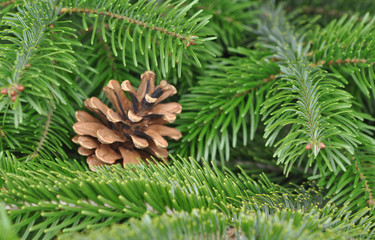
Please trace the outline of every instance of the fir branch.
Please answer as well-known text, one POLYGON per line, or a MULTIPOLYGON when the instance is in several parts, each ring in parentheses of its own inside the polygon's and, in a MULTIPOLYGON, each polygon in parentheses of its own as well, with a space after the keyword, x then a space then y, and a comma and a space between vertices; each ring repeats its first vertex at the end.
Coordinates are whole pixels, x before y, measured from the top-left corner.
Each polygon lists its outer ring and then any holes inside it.
MULTIPOLYGON (((64 0, 18 1, 0 0, 2 21, 0 50, 0 118, 0 195, 14 228, 23 239, 53 239, 61 232, 71 232, 87 229, 98 229, 116 223, 123 223, 113 231, 92 232, 89 236, 113 238, 121 231, 121 237, 148 238, 182 237, 213 238, 278 238, 294 236, 306 239, 372 239, 375 233, 374 214, 375 165, 373 103, 375 92, 374 52, 375 46, 375 18, 362 11, 374 9, 373 0, 364 0, 362 5, 350 0, 336 0, 298 1, 313 7, 349 12, 351 6, 358 13, 326 23, 334 16, 323 16, 322 21, 299 15, 303 7, 286 15, 281 7, 270 6, 258 8, 260 1, 236 0, 201 0, 198 7, 196 1, 120 0, 64 0), (183 133, 183 141, 170 149, 184 156, 204 157, 213 161, 228 160, 242 165, 236 172, 222 171, 204 161, 171 158, 171 165, 156 164, 122 167, 116 166, 90 171, 84 163, 68 159, 73 112, 79 108, 87 94, 101 96, 103 84, 110 79, 129 79, 137 85, 139 72, 151 68, 171 81, 178 82, 183 112, 177 124, 183 133), (313 186, 316 178, 319 187, 278 186, 270 181, 283 184, 290 180, 299 184, 307 176, 313 186), (260 37, 257 45, 248 29, 252 21, 259 21, 258 30, 252 31, 260 37), (292 178, 284 179, 276 163, 283 163, 284 173, 291 172, 292 178), (222 40, 210 43, 209 35, 218 35, 222 40), (266 126, 266 140, 262 139, 263 130, 262 121, 266 126), (270 178, 260 173, 269 169, 270 178), (229 48, 240 44, 246 48, 229 48), (211 55, 223 56, 215 61, 211 55), (123 67, 128 59, 134 63, 123 67), (21 91, 11 93, 22 84, 21 91), (187 95, 185 86, 192 86, 187 95), (214 16, 208 24, 210 12, 214 16), (27 157, 34 159, 25 163, 27 157)), ((295 7, 297 0, 286 0, 295 7)), ((3 222, 9 227, 8 218, 3 222)))
POLYGON ((259 23, 257 32, 266 43, 265 46, 275 52, 275 57, 281 60, 282 79, 276 83, 270 92, 262 110, 266 125, 265 136, 269 139, 266 145, 273 145, 284 126, 291 125, 290 129, 286 136, 280 139, 276 144, 278 148, 275 153, 278 158, 278 162, 286 165, 284 169, 288 173, 295 161, 301 163, 307 154, 309 156, 309 160, 306 166, 311 166, 315 158, 318 168, 323 173, 328 169, 336 172, 336 165, 345 171, 345 164, 351 165, 350 159, 341 153, 339 157, 335 156, 339 149, 343 148, 352 154, 359 143, 356 122, 358 117, 351 109, 350 94, 337 88, 343 85, 315 66, 310 64, 305 56, 309 50, 309 45, 304 45, 303 40, 290 25, 280 6, 275 8, 269 6, 263 8, 263 21, 259 23), (340 103, 331 103, 332 99, 342 99, 340 103), (308 154, 309 149, 314 154, 308 154), (339 108, 332 106, 338 104, 339 108), (326 165, 321 165, 323 160, 326 165), (276 108, 281 105, 281 109, 276 108))
POLYGON ((259 2, 251 0, 249 1, 237 0, 200 0, 198 4, 195 9, 204 10, 204 13, 213 15, 212 21, 209 22, 206 28, 214 32, 217 37, 218 35, 218 40, 224 43, 226 47, 236 47, 245 40, 250 32, 250 25, 254 23, 256 8, 259 2))
POLYGON ((375 36, 374 29, 375 18, 367 14, 361 16, 355 15, 351 17, 343 17, 338 21, 332 21, 323 28, 317 27, 306 36, 312 41, 311 54, 310 58, 316 63, 325 61, 322 67, 338 75, 338 78, 345 84, 355 84, 357 89, 359 89, 366 98, 370 98, 370 95, 375 96, 374 88, 372 87, 375 83, 373 71, 373 60, 375 56, 372 50, 375 45, 372 40, 375 36), (330 38, 331 34, 336 35, 335 39, 330 38), (356 67, 351 64, 344 63, 354 63, 356 67))
MULTIPOLYGON (((39 31, 29 31, 29 42, 23 46, 23 48, 17 54, 17 60, 16 65, 12 69, 13 73, 11 79, 11 84, 19 84, 22 73, 28 63, 29 59, 35 54, 35 50, 40 43, 42 43, 41 39, 45 38, 45 32, 48 25, 54 21, 53 17, 49 19, 45 19, 48 21, 39 22, 39 31)), ((3 39, 11 41, 12 39, 4 35, 3 39)), ((26 5, 26 8, 30 8, 27 10, 32 11, 31 8, 36 6, 30 6, 26 5)), ((45 13, 36 17, 41 18, 47 12, 43 12, 45 13)), ((37 7, 44 8, 43 3, 37 7)), ((6 20, 12 20, 8 17, 5 17, 6 20)), ((4 31, 7 32, 9 31, 4 31)))
MULTIPOLYGON (((321 60, 315 63, 310 63, 309 67, 315 67, 323 65, 329 66, 334 65, 351 64, 349 63, 356 64, 365 64, 365 63, 371 66, 371 65, 375 65, 375 62, 370 62, 370 59, 363 59, 351 58, 353 59, 348 58, 347 59, 343 59, 329 60, 321 60)), ((271 75, 268 77, 263 79, 264 82, 267 82, 275 80, 278 76, 282 75, 282 72, 280 72, 276 75, 271 75)), ((276 62, 281 60, 279 59, 271 58, 270 60, 276 62)), ((312 53, 308 54, 305 55, 307 56, 312 55, 312 53)))
POLYGON ((128 224, 117 224, 110 228, 106 228, 99 231, 86 234, 67 234, 62 236, 60 240, 66 240, 70 239, 75 240, 79 239, 84 240, 100 239, 104 240, 111 239, 119 240, 123 238, 132 240, 153 239, 157 240, 190 239, 253 239, 255 234, 259 239, 287 239, 287 237, 283 238, 283 236, 292 236, 296 238, 306 239, 312 240, 318 237, 325 239, 347 239, 350 237, 345 234, 340 233, 335 227, 330 230, 318 225, 325 219, 314 212, 310 218, 300 213, 293 213, 290 211, 282 211, 272 216, 252 212, 248 213, 244 211, 239 214, 236 218, 230 219, 215 210, 194 209, 192 212, 176 211, 171 212, 153 218, 151 214, 147 214, 140 219, 131 219, 128 224), (289 214, 294 215, 294 218, 288 216, 289 214), (297 220, 300 216, 301 220, 297 220), (325 229, 322 233, 322 229, 325 229))
MULTIPOLYGON (((48 115, 48 103, 52 98, 53 106, 57 103, 66 103, 60 88, 54 77, 61 77, 62 81, 66 82, 67 78, 63 76, 64 72, 69 72, 71 68, 75 68, 74 61, 69 55, 71 51, 63 46, 72 44, 72 41, 67 41, 57 47, 51 47, 53 40, 48 38, 56 31, 61 31, 58 29, 51 30, 48 26, 56 20, 55 3, 53 2, 41 1, 36 3, 26 3, 23 10, 16 15, 10 15, 3 18, 10 27, 2 32, 2 39, 11 43, 4 45, 4 49, 3 56, 0 63, 0 80, 3 86, 7 86, 15 89, 17 85, 21 85, 25 86, 25 91, 16 98, 11 98, 11 92, 8 93, 9 97, 2 98, 1 101, 6 102, 12 102, 9 104, 1 104, 3 112, 5 106, 11 107, 15 115, 14 122, 15 128, 23 121, 23 102, 28 102, 40 114, 48 115), (59 61, 59 71, 54 70, 52 54, 57 58, 62 59, 65 57, 64 61, 59 61), (25 14, 28 12, 36 12, 36 14, 25 14), (32 82, 39 78, 38 83, 32 82), (14 62, 15 66, 11 66, 14 62), (63 73, 59 73, 61 69, 63 73), (50 92, 53 93, 51 97, 50 92)), ((69 35, 69 29, 64 29, 65 34, 69 35)), ((58 43, 62 39, 55 35, 58 43)))
MULTIPOLYGON (((196 54, 193 49, 198 49, 204 42, 214 38, 201 38, 203 35, 198 31, 208 23, 210 16, 206 16, 198 17, 199 13, 194 14, 189 18, 184 18, 188 12, 197 2, 197 0, 190 2, 182 8, 181 6, 186 3, 186 0, 174 1, 175 5, 170 6, 170 0, 160 4, 155 1, 140 0, 135 3, 131 4, 126 0, 117 0, 113 3, 106 1, 79 2, 77 1, 67 0, 62 4, 66 7, 60 8, 60 14, 69 13, 77 13, 82 17, 85 29, 88 30, 86 19, 86 15, 95 18, 92 35, 91 44, 93 44, 96 28, 100 27, 99 18, 102 26, 107 22, 110 26, 109 31, 112 51, 116 57, 120 54, 125 67, 127 60, 131 55, 135 67, 138 67, 138 54, 143 58, 147 69, 151 70, 151 64, 161 67, 160 71, 164 77, 167 75, 170 67, 175 68, 177 64, 177 75, 181 78, 181 73, 182 61, 186 59, 189 54, 200 67, 200 62, 196 54), (131 49, 130 54, 127 54, 127 49, 131 49), (156 48, 156 41, 160 43, 156 48), (191 45, 199 45, 196 47, 191 45)), ((108 41, 104 29, 102 33, 104 41, 108 41)))
MULTIPOLYGON (((130 166, 124 169, 117 166, 106 169, 101 169, 97 173, 76 171, 70 162, 41 161, 28 164, 18 163, 12 171, 18 174, 8 173, 4 170, 0 171, 0 175, 4 182, 3 187, 7 190, 1 192, 1 196, 9 208, 8 214, 13 221, 23 216, 23 220, 14 225, 15 229, 24 236, 34 240, 42 236, 49 239, 56 235, 57 231, 70 232, 86 228, 98 228, 121 222, 132 217, 140 218, 146 213, 154 216, 158 214, 170 214, 174 212, 190 212, 194 209, 215 209, 221 215, 232 221, 242 213, 246 216, 250 214, 263 214, 265 221, 286 211, 286 216, 291 219, 316 219, 320 223, 321 231, 341 231, 345 228, 349 237, 360 237, 365 234, 374 235, 373 218, 360 219, 370 210, 364 209, 357 213, 350 213, 346 207, 338 209, 330 205, 318 208, 321 203, 320 193, 313 189, 307 190, 303 188, 290 190, 271 183, 264 175, 260 176, 261 180, 255 181, 246 175, 223 172, 210 166, 206 162, 202 168, 193 160, 182 159, 168 166, 162 164, 152 165, 130 166)), ((312 225, 312 229, 316 229, 316 225, 312 225)), ((1 160, 6 160, 3 155, 1 160)))
POLYGON ((128 21, 129 23, 133 23, 136 25, 138 25, 151 30, 157 31, 162 33, 184 41, 187 46, 193 45, 197 44, 195 42, 195 35, 186 36, 172 31, 168 31, 168 29, 165 29, 161 27, 157 27, 152 25, 152 24, 131 18, 123 15, 110 12, 106 11, 100 11, 95 9, 83 8, 61 8, 60 13, 61 14, 70 13, 78 13, 95 14, 117 19, 124 20, 128 21))
POLYGON ((209 71, 206 71, 206 76, 202 77, 198 82, 199 85, 190 89, 190 94, 183 96, 181 103, 184 110, 177 122, 179 128, 183 133, 183 138, 177 149, 177 152, 183 156, 194 156, 199 160, 202 156, 206 159, 212 159, 229 160, 230 156, 231 148, 236 147, 238 141, 237 137, 241 137, 243 145, 247 145, 248 141, 253 139, 259 123, 259 110, 264 98, 265 90, 273 83, 268 81, 266 76, 270 73, 276 73, 280 71, 277 65, 265 59, 268 54, 256 51, 251 51, 240 48, 233 51, 243 55, 240 57, 234 57, 226 59, 220 59, 212 65, 208 67, 209 71), (211 79, 215 79, 214 83, 211 79))
MULTIPOLYGON (((326 80, 315 81, 312 77, 310 85, 318 84, 319 88, 316 89, 316 101, 330 105, 330 99, 344 99, 337 96, 328 97, 331 93, 323 91, 334 86, 342 86, 348 83, 345 76, 349 69, 356 72, 352 75, 357 86, 364 91, 363 82, 358 82, 357 75, 361 68, 353 68, 352 64, 368 68, 370 76, 368 81, 372 83, 371 71, 373 64, 366 59, 372 59, 372 52, 365 49, 361 51, 371 30, 367 23, 375 21, 367 15, 358 23, 355 17, 348 19, 343 18, 338 22, 333 22, 326 27, 325 32, 332 34, 332 30, 337 38, 333 39, 329 36, 323 36, 322 32, 310 34, 310 37, 317 37, 318 41, 312 39, 312 51, 307 54, 310 46, 303 44, 302 37, 285 37, 294 35, 293 27, 282 24, 288 22, 284 16, 280 17, 280 9, 271 10, 266 7, 267 16, 271 19, 275 16, 279 16, 273 24, 279 26, 276 30, 266 23, 259 27, 259 33, 264 36, 272 35, 263 39, 271 43, 265 46, 278 52, 276 56, 282 64, 288 64, 288 69, 281 67, 287 81, 293 73, 295 79, 309 76, 311 72, 322 66, 327 66, 336 73, 332 76, 342 75, 341 78, 327 80, 331 74, 324 73, 326 80), (351 29, 351 33, 356 32, 360 33, 353 40, 358 44, 349 44, 350 40, 341 36, 349 36, 347 29, 351 29), (309 72, 299 71, 300 62, 294 63, 295 59, 301 61, 309 68, 309 72), (352 49, 343 53, 337 48, 332 48, 333 45, 352 49), (313 59, 317 63, 310 64, 307 59, 313 59), (324 87, 328 82, 330 87, 324 87), (338 69, 333 68, 337 64, 338 69)), ((324 130, 316 131, 323 136, 330 130, 330 143, 325 142, 324 148, 315 159, 314 171, 319 168, 320 174, 313 175, 311 179, 320 178, 319 185, 329 189, 326 197, 338 204, 346 204, 349 208, 357 210, 367 205, 372 207, 372 194, 370 190, 371 186, 366 180, 360 181, 365 175, 361 176, 357 169, 361 161, 368 162, 370 170, 373 162, 369 160, 374 151, 369 147, 362 149, 357 145, 372 146, 374 141, 370 136, 373 128, 358 121, 355 117, 366 118, 366 114, 354 113, 349 108, 352 104, 347 100, 347 106, 341 104, 342 113, 347 113, 334 121, 346 121, 329 130, 333 125, 331 121, 339 115, 331 112, 333 109, 322 104, 314 110, 323 109, 320 116, 315 119, 324 123, 324 130), (337 137, 339 133, 335 132, 339 128, 348 128, 343 129, 346 135, 337 137), (353 162, 352 154, 361 159, 353 162), (339 143, 338 147, 330 149, 330 145, 334 145, 339 143), (347 148, 343 153, 339 151, 341 147, 347 148), (341 168, 335 168, 336 163, 341 168), (344 195, 350 192, 353 194, 344 195)), ((267 121, 266 135, 273 133, 269 138, 273 140, 282 128, 270 131, 267 128, 277 127, 281 119, 287 119, 291 122, 281 122, 294 124, 299 123, 296 115, 290 114, 289 111, 296 111, 291 107, 294 103, 287 98, 299 85, 294 82, 291 84, 280 82, 274 84, 278 87, 274 95, 264 105, 266 111, 273 105, 272 101, 282 99, 281 109, 275 111, 271 109, 267 114, 273 111, 273 115, 267 121)), ((292 126, 290 132, 277 143, 281 145, 276 152, 279 157, 279 162, 283 162, 287 155, 286 163, 291 164, 295 161, 302 162, 305 155, 304 149, 296 150, 300 136, 297 127, 292 126)), ((341 91, 342 95, 352 98, 347 92, 341 91)), ((305 149, 310 150, 313 144, 307 144, 305 149)), ((314 163, 310 156, 309 164, 314 163)), ((336 88, 335 93, 341 92, 336 88)), ((360 81, 367 81, 365 77, 360 81)), ((301 94, 300 90, 295 94, 301 94)))

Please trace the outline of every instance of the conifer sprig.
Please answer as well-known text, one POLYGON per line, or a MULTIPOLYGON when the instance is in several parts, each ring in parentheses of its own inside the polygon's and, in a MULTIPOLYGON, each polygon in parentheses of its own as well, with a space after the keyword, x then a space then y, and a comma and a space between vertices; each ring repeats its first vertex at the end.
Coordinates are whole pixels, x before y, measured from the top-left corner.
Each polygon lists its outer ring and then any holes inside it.
POLYGON ((98 28, 101 28, 102 36, 105 42, 107 41, 105 23, 107 23, 111 34, 110 41, 111 48, 115 56, 121 55, 124 66, 128 65, 127 64, 126 48, 131 48, 131 57, 135 66, 138 66, 137 52, 144 57, 145 64, 147 69, 151 70, 151 63, 158 67, 160 66, 163 77, 168 73, 169 63, 173 67, 177 65, 178 76, 181 77, 181 68, 183 59, 183 55, 188 54, 199 64, 199 60, 193 50, 193 45, 200 44, 213 38, 205 38, 200 34, 199 30, 206 25, 211 17, 208 15, 199 17, 200 11, 188 18, 186 17, 187 12, 199 1, 195 0, 189 3, 185 0, 176 1, 172 4, 169 0, 159 4, 156 0, 151 1, 143 0, 132 3, 128 0, 104 1, 87 1, 67 0, 62 2, 64 7, 60 9, 60 14, 71 13, 77 13, 81 14, 83 26, 86 30, 88 29, 87 18, 95 17, 92 34, 91 43, 95 42, 95 34, 98 28))
POLYGON ((374 62, 374 53, 372 50, 374 46, 374 26, 375 18, 367 14, 360 16, 355 15, 351 17, 344 16, 336 21, 332 21, 323 28, 316 26, 314 30, 310 32, 307 36, 311 43, 311 48, 308 54, 311 56, 311 60, 331 72, 335 73, 338 79, 345 84, 354 84, 364 97, 368 99, 375 96, 374 87, 375 85, 374 80, 375 76, 373 68, 374 62))
POLYGON ((318 158, 313 166, 323 174, 327 171, 337 172, 337 168, 346 171, 346 165, 351 165, 350 157, 347 153, 354 154, 354 149, 360 144, 357 121, 361 120, 351 108, 352 104, 351 100, 352 96, 347 92, 341 89, 344 85, 333 76, 324 72, 316 66, 311 65, 306 56, 309 50, 309 45, 304 46, 303 41, 304 37, 297 34, 284 15, 280 4, 277 8, 264 7, 263 20, 259 24, 257 33, 261 35, 264 46, 274 51, 275 55, 281 61, 281 79, 274 84, 263 106, 262 112, 266 121, 265 137, 269 139, 266 145, 272 145, 276 142, 277 149, 274 155, 278 157, 278 162, 284 164, 286 174, 290 171, 295 162, 302 163, 307 155, 309 159, 305 167, 311 167, 314 159, 318 158), (286 136, 279 139, 277 137, 287 125, 289 130, 286 136), (341 153, 342 149, 348 152, 341 153))
MULTIPOLYGON (((335 59, 330 58, 330 51, 340 55, 335 48, 331 48, 328 42, 333 41, 329 39, 321 41, 321 45, 312 42, 315 50, 309 52, 309 45, 304 46, 302 38, 294 37, 292 28, 285 17, 278 17, 273 26, 282 23, 287 23, 284 27, 274 29, 265 19, 258 29, 258 34, 265 36, 271 36, 268 41, 273 43, 265 46, 277 52, 277 58, 287 62, 281 62, 281 70, 284 75, 273 87, 262 109, 266 117, 266 135, 272 144, 286 124, 292 124, 288 133, 279 140, 277 149, 275 153, 278 157, 278 162, 282 162, 286 165, 285 169, 288 173, 295 161, 299 164, 303 162, 308 152, 314 145, 311 135, 306 143, 303 136, 309 135, 308 129, 320 136, 320 142, 314 146, 319 148, 319 154, 316 158, 311 153, 306 167, 313 166, 314 174, 310 179, 320 178, 319 185, 329 189, 326 196, 332 198, 330 201, 348 205, 353 209, 359 209, 365 206, 374 207, 372 189, 373 183, 366 181, 368 172, 359 167, 365 164, 370 170, 373 163, 371 159, 374 149, 369 146, 373 146, 373 127, 361 122, 365 119, 372 121, 368 115, 360 113, 353 109, 353 98, 349 92, 340 88, 351 82, 357 86, 353 91, 363 90, 363 83, 359 83, 354 76, 352 81, 347 73, 353 66, 348 64, 335 67, 335 59), (329 61, 327 69, 335 73, 328 73, 318 69, 322 66, 309 63, 309 58, 322 61, 329 61), (302 97, 304 92, 310 94, 310 101, 305 101, 302 97), (317 79, 311 77, 315 70, 321 73, 317 79), (308 102, 313 103, 310 113, 315 112, 316 116, 309 114, 308 102), (310 119, 317 124, 306 124, 310 119), (305 130, 296 126, 298 126, 308 126, 305 130), (298 71, 302 66, 308 70, 298 71), (302 123, 298 116, 301 115, 303 119, 302 123), (310 89, 311 92, 307 91, 302 89, 310 89), (287 64, 288 68, 282 67, 287 64), (280 29, 284 29, 284 34, 280 29)), ((274 9, 265 7, 266 14, 270 19, 281 14, 281 7, 274 9)), ((346 29, 338 27, 345 23, 345 17, 333 30, 331 25, 327 26, 338 34, 346 35, 346 29)), ((355 54, 362 52, 357 50, 353 52, 349 51, 346 56, 359 60, 361 56, 355 54)), ((358 32, 367 31, 363 23, 356 27, 358 32)), ((355 18, 351 18, 346 24, 352 25, 355 18)), ((348 48, 348 44, 342 43, 341 47, 348 48)), ((368 42, 364 40, 359 48, 368 42)), ((340 39, 339 41, 346 41, 345 37, 340 39)), ((370 63, 365 67, 372 68, 370 63)), ((364 49, 364 57, 368 54, 364 49)), ((362 64, 358 60, 355 64, 362 64)), ((370 20, 365 18, 364 23, 370 20)), ((267 42, 267 37, 262 39, 267 42)))
POLYGON ((183 138, 181 144, 176 144, 181 148, 176 151, 183 156, 196 156, 197 158, 212 159, 229 160, 230 156, 231 148, 235 148, 241 141, 244 146, 251 140, 253 140, 260 121, 260 107, 264 100, 267 90, 272 83, 268 77, 272 74, 276 74, 280 71, 278 66, 274 63, 266 59, 268 52, 253 51, 240 48, 231 50, 241 56, 237 57, 227 58, 220 59, 212 65, 208 67, 209 71, 206 71, 206 76, 200 78, 198 82, 199 85, 190 89, 190 94, 185 95, 181 101, 184 110, 181 115, 178 124, 183 134, 183 138))

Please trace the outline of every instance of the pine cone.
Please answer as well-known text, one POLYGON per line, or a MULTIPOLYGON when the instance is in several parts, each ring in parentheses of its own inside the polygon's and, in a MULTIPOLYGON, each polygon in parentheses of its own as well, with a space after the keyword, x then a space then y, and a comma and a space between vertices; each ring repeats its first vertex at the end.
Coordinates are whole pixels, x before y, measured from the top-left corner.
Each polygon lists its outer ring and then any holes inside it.
POLYGON ((117 163, 127 164, 132 163, 138 164, 140 159, 144 160, 153 156, 159 159, 166 159, 168 155, 166 148, 169 143, 162 137, 166 136, 178 141, 182 134, 177 129, 165 126, 163 124, 175 122, 176 114, 181 113, 181 105, 175 102, 167 103, 160 103, 167 98, 177 93, 175 88, 164 80, 162 80, 159 86, 155 87, 155 77, 154 73, 150 71, 146 71, 141 77, 141 82, 137 92, 128 80, 124 81, 121 85, 117 80, 111 80, 104 89, 105 94, 111 102, 115 109, 114 111, 103 103, 96 97, 89 98, 84 103, 86 108, 97 114, 100 120, 85 111, 76 111, 76 117, 78 122, 74 124, 73 129, 78 135, 73 138, 73 142, 81 145, 78 150, 79 154, 87 156, 87 162, 91 169, 95 171, 94 167, 106 164, 109 165, 117 163), (125 94, 124 91, 128 93, 131 99, 130 101, 125 94))

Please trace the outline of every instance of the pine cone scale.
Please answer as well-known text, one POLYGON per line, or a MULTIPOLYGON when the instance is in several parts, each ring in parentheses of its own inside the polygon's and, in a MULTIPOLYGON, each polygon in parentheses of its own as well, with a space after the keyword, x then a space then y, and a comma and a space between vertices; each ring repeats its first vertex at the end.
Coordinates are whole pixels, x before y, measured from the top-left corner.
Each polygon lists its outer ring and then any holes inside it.
MULTIPOLYGON (((122 105, 118 99, 116 98, 115 93, 113 90, 106 86, 103 89, 107 98, 109 99, 111 103, 114 107, 116 111, 116 113, 122 113, 121 111, 122 105)), ((124 115, 123 113, 122 116, 124 115)))
POLYGON ((137 91, 137 96, 138 102, 142 102, 147 92, 148 93, 150 91, 154 92, 155 81, 155 77, 154 73, 150 71, 146 71, 145 73, 141 75, 141 83, 137 91))
POLYGON ((152 139, 156 145, 157 147, 162 148, 166 148, 168 146, 168 142, 160 135, 155 131, 151 129, 147 129, 146 131, 145 129, 145 133, 152 138, 152 139))
POLYGON ((76 111, 76 118, 78 122, 92 122, 101 123, 98 119, 88 113, 84 111, 76 111))
POLYGON ((77 143, 81 145, 81 146, 86 148, 89 149, 95 149, 99 146, 99 142, 92 138, 93 137, 83 136, 79 136, 77 140, 77 143))
POLYGON ((151 142, 150 143, 148 149, 151 154, 158 157, 159 158, 167 158, 168 154, 168 151, 166 149, 157 147, 155 143, 151 142))
POLYGON ((80 146, 78 149, 78 153, 81 155, 85 156, 89 156, 95 152, 96 151, 92 149, 88 149, 84 147, 80 146))
POLYGON ((108 128, 104 127, 104 128, 98 130, 97 133, 98 140, 102 143, 107 144, 111 144, 115 142, 125 142, 125 140, 121 137, 114 131, 108 128))
POLYGON ((98 159, 103 162, 108 164, 112 164, 116 162, 115 161, 121 158, 121 155, 114 151, 109 145, 105 144, 101 144, 95 151, 95 154, 98 159))
POLYGON ((109 165, 107 164, 106 164, 101 161, 94 155, 91 155, 87 157, 87 160, 86 160, 89 166, 89 167, 92 171, 96 171, 95 167, 98 167, 104 165, 109 165))
POLYGON ((130 134, 132 140, 136 148, 142 149, 147 147, 149 146, 148 141, 142 138, 138 137, 133 134, 130 134))
POLYGON ((112 79, 104 89, 105 92, 107 96, 111 101, 115 108, 118 113, 124 117, 125 117, 125 109, 129 109, 131 105, 131 103, 127 98, 123 91, 121 90, 121 86, 118 81, 112 79), (108 95, 105 89, 108 88, 108 95))
POLYGON ((92 97, 91 99, 90 97, 89 103, 91 107, 102 119, 103 120, 107 119, 106 114, 109 109, 108 106, 107 106, 103 103, 97 98, 96 97, 92 97))
POLYGON ((176 117, 176 115, 169 113, 165 113, 162 117, 164 120, 170 123, 173 123, 175 121, 176 117))
POLYGON ((131 110, 128 111, 128 116, 129 120, 133 122, 134 123, 140 122, 143 118, 142 117, 137 115, 131 110))
POLYGON ((162 80, 160 84, 161 88, 163 92, 160 96, 155 103, 157 104, 163 101, 169 97, 172 96, 177 93, 177 90, 173 87, 175 86, 170 85, 164 80, 162 80))
POLYGON ((123 159, 123 165, 130 164, 139 164, 139 162, 140 161, 137 159, 141 157, 139 153, 133 150, 126 149, 122 147, 120 147, 119 150, 123 159))
POLYGON ((157 87, 153 93, 152 92, 150 96, 151 98, 155 98, 158 99, 163 93, 163 89, 162 91, 161 87, 157 87))
POLYGON ((182 109, 180 104, 176 103, 167 103, 163 104, 159 104, 152 109, 149 113, 150 114, 162 114, 166 112, 173 114, 177 114, 181 113, 181 109, 182 109))
MULTIPOLYGON (((106 114, 109 120, 114 123, 121 122, 123 122, 124 121, 124 117, 122 117, 117 113, 112 110, 113 109, 108 109, 107 113, 106 114)), ((124 115, 122 116, 125 116, 125 112, 124 115)))
POLYGON ((170 138, 174 140, 179 140, 182 136, 181 132, 178 130, 177 129, 168 127, 163 125, 155 124, 153 125, 148 126, 148 129, 150 129, 157 132, 162 136, 165 137, 165 136, 170 138))
POLYGON ((82 135, 88 135, 94 137, 98 137, 97 135, 97 131, 105 127, 103 124, 94 122, 78 122, 73 125, 74 132, 75 131, 77 134, 82 135))
POLYGON ((101 122, 105 122, 106 120, 106 118, 105 113, 102 112, 97 108, 93 105, 92 104, 92 98, 85 100, 84 104, 86 108, 93 112, 97 114, 101 120, 101 122))

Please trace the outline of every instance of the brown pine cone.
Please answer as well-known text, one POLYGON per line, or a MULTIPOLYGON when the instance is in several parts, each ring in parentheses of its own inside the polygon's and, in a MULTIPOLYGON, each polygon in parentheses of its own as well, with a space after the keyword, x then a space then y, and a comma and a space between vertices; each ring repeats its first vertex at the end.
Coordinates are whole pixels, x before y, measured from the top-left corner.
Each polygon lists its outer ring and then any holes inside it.
POLYGON ((181 105, 175 102, 167 103, 160 103, 167 98, 177 93, 176 89, 164 80, 162 80, 159 86, 155 87, 155 74, 151 71, 146 71, 141 77, 141 82, 137 92, 128 80, 124 81, 121 85, 117 80, 110 80, 104 90, 105 94, 111 102, 115 110, 115 112, 95 97, 90 98, 85 101, 85 107, 97 115, 99 119, 84 111, 76 111, 76 117, 78 122, 74 124, 73 129, 78 135, 73 138, 73 142, 81 145, 78 150, 79 154, 87 156, 87 162, 91 169, 95 171, 94 167, 106 164, 109 165, 117 163, 127 164, 132 163, 138 164, 140 159, 145 160, 153 156, 158 159, 166 159, 168 155, 166 148, 169 143, 164 139, 164 135, 177 141, 181 136, 180 131, 174 128, 164 126, 164 124, 174 122, 177 114, 181 113, 181 105), (128 99, 124 91, 128 93, 131 99, 128 99))

